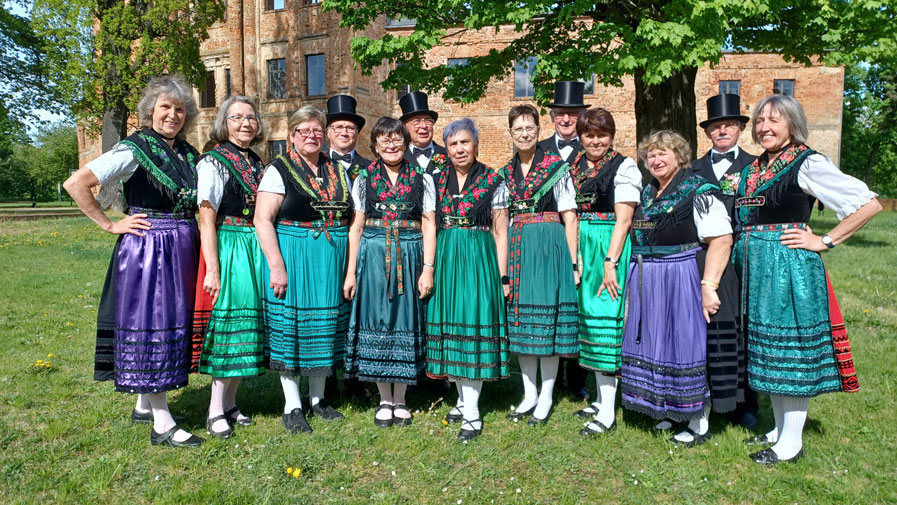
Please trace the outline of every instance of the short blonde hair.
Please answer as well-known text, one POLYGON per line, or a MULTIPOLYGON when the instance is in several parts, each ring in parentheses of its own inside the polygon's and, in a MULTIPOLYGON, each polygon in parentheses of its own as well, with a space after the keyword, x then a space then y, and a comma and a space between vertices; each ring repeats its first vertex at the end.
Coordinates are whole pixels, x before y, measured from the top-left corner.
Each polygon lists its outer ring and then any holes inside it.
POLYGON ((301 123, 311 120, 315 120, 319 122, 322 130, 326 128, 327 123, 325 114, 313 106, 307 105, 297 110, 289 119, 288 123, 287 136, 291 135, 294 128, 301 123))
POLYGON ((655 149, 659 149, 671 151, 675 154, 677 163, 681 169, 690 165, 692 157, 692 150, 687 140, 679 133, 669 130, 661 130, 651 134, 640 142, 638 146, 638 157, 645 164, 648 152, 655 149))
POLYGON ((258 130, 256 135, 250 144, 255 144, 265 139, 265 129, 264 124, 259 113, 258 106, 253 98, 245 96, 232 96, 224 101, 220 107, 210 135, 210 139, 219 143, 229 140, 229 135, 226 122, 230 106, 236 103, 242 103, 250 105, 253 109, 253 113, 258 119, 258 130))
POLYGON ((751 120, 753 125, 751 132, 754 142, 759 144, 759 140, 756 132, 757 117, 768 104, 771 110, 776 112, 788 122, 789 131, 792 141, 802 144, 806 144, 809 135, 806 115, 801 105, 794 97, 786 95, 775 94, 764 97, 754 109, 751 120))
POLYGON ((192 90, 181 76, 176 75, 160 76, 152 78, 144 89, 142 97, 137 106, 139 123, 141 128, 152 128, 152 118, 154 107, 159 97, 166 96, 175 101, 183 104, 186 111, 184 124, 176 136, 180 139, 185 139, 186 132, 192 125, 199 113, 192 90))

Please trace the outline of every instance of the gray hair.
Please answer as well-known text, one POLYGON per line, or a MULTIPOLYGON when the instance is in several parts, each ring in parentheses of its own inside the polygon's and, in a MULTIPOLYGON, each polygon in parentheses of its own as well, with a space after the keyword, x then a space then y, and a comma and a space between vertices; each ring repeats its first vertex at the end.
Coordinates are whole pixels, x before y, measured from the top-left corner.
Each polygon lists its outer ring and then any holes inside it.
POLYGON ((250 105, 253 109, 253 113, 258 119, 258 130, 256 135, 250 144, 255 144, 265 139, 265 128, 259 113, 257 104, 254 99, 246 96, 232 96, 224 101, 220 107, 217 116, 210 134, 210 139, 216 142, 223 142, 229 140, 229 134, 226 122, 230 106, 236 103, 242 103, 250 105))
POLYGON ((155 105, 159 97, 166 96, 175 101, 183 104, 186 110, 185 122, 176 136, 181 139, 185 139, 186 132, 197 118, 199 112, 194 97, 192 89, 180 75, 170 75, 168 76, 159 76, 152 78, 143 90, 143 95, 137 106, 139 124, 141 128, 152 128, 152 116, 155 105))
POLYGON ((787 121, 791 140, 801 144, 805 144, 808 138, 809 134, 806 115, 801 105, 794 97, 786 95, 775 94, 764 97, 755 108, 752 115, 751 121, 754 126, 752 129, 752 137, 754 141, 759 144, 758 136, 756 131, 757 117, 768 104, 770 108, 770 112, 774 111, 787 121))
POLYGON ((302 107, 292 114, 288 122, 288 135, 292 134, 293 129, 299 124, 311 120, 315 120, 319 122, 322 129, 326 128, 327 123, 325 114, 318 109, 310 105, 307 105, 302 107))
POLYGON ((478 139, 479 131, 472 119, 465 117, 449 123, 445 128, 443 132, 443 142, 447 144, 447 139, 463 131, 467 131, 473 137, 474 144, 478 146, 478 139))

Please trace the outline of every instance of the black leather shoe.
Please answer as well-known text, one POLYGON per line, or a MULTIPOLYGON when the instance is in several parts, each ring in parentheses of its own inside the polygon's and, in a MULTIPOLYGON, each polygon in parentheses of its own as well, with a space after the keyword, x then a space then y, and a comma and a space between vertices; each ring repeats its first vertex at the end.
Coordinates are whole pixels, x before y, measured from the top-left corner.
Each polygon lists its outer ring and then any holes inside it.
POLYGON ((312 414, 327 421, 335 421, 344 419, 343 415, 329 404, 323 397, 317 404, 312 405, 312 414))
POLYGON ((761 435, 757 435, 744 440, 744 443, 748 446, 768 445, 775 443, 775 442, 768 439, 766 434, 761 435))
POLYGON ((306 433, 312 432, 312 428, 308 424, 303 409, 297 408, 288 413, 282 415, 282 423, 284 427, 294 434, 301 432, 306 433))
POLYGON ((227 417, 224 415, 220 415, 212 418, 208 418, 206 424, 207 429, 209 434, 219 438, 226 439, 230 438, 233 434, 233 431, 229 423, 227 423, 227 417), (225 420, 227 424, 227 427, 225 430, 217 432, 213 430, 213 425, 220 420, 225 420))
POLYGON ((506 417, 507 419, 512 421, 516 423, 522 420, 533 413, 535 409, 535 405, 533 407, 527 410, 522 412, 515 409, 510 412, 506 417))
POLYGON ((463 416, 458 407, 454 407, 445 415, 444 419, 447 423, 452 424, 462 422, 463 416), (458 414, 453 413, 454 411, 458 411, 458 414))
POLYGON ((393 424, 397 426, 410 426, 412 423, 413 416, 408 408, 405 404, 399 404, 393 405, 393 424), (396 410, 403 410, 408 411, 410 417, 405 418, 396 416, 395 413, 396 410))
POLYGON ((161 445, 173 447, 198 447, 202 445, 205 439, 192 435, 186 440, 182 441, 175 441, 173 438, 177 431, 181 429, 179 426, 175 425, 174 427, 164 433, 160 434, 151 429, 151 445, 156 446, 161 445))
POLYGON ((249 426, 253 424, 253 422, 251 418, 245 415, 242 419, 238 417, 242 414, 237 407, 234 407, 223 414, 226 416, 230 423, 242 426, 249 426))
POLYGON ((530 426, 535 426, 542 425, 546 424, 551 415, 551 409, 548 414, 543 418, 537 418, 533 413, 530 417, 526 423, 530 426))
POLYGON ((803 449, 802 447, 795 456, 787 459, 780 459, 774 451, 770 448, 768 449, 764 449, 750 455, 751 459, 756 463, 766 465, 774 465, 780 463, 789 463, 794 462, 801 458, 803 454, 803 449))
POLYGON ((700 445, 706 442, 711 436, 709 429, 703 434, 699 434, 687 427, 682 432, 687 433, 692 436, 692 440, 687 442, 679 440, 674 436, 670 438, 670 442, 688 448, 700 445))
POLYGON ((473 423, 478 422, 483 423, 481 419, 476 419, 471 421, 463 420, 461 429, 458 435, 458 440, 462 442, 466 442, 473 439, 477 437, 481 434, 482 430, 482 424, 480 429, 473 429, 473 423), (469 426, 471 428, 466 430, 465 426, 469 426))
POLYGON ((616 420, 613 421, 610 426, 605 426, 597 420, 593 420, 592 422, 586 423, 584 428, 579 431, 580 435, 587 436, 592 436, 609 432, 615 429, 616 425, 616 420))
POLYGON ((131 422, 138 424, 144 424, 153 423, 154 419, 152 409, 144 413, 141 413, 134 409, 131 414, 131 422))
POLYGON ((599 412, 599 405, 596 403, 592 403, 584 408, 576 411, 574 416, 584 419, 589 419, 599 412))
POLYGON ((384 428, 388 428, 392 426, 394 422, 394 417, 390 417, 386 419, 381 419, 376 417, 376 414, 383 410, 389 410, 391 413, 394 407, 391 404, 381 403, 378 407, 375 413, 374 424, 378 427, 384 428))

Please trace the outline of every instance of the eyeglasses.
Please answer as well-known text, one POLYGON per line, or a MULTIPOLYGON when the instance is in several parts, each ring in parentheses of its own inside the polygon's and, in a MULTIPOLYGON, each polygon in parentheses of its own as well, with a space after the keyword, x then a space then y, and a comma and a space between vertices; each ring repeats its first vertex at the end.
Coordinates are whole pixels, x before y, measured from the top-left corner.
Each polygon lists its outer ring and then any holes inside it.
POLYGON ((404 139, 400 138, 393 138, 379 137, 376 142, 379 147, 383 148, 395 146, 400 146, 404 143, 404 139))
POLYGON ((319 128, 314 128, 310 129, 306 128, 295 128, 293 131, 301 136, 306 138, 311 137, 323 137, 323 130, 319 128))
POLYGON ((338 133, 356 133, 358 129, 354 126, 330 126, 331 129, 338 133))
POLYGON ((436 122, 431 118, 418 118, 412 120, 408 122, 412 127, 428 126, 432 127, 436 122))
POLYGON ((517 127, 510 129, 511 133, 515 136, 521 136, 525 134, 531 134, 537 132, 539 129, 539 127, 530 125, 530 126, 521 127, 517 127))
POLYGON ((738 121, 727 121, 729 122, 719 123, 714 125, 710 125, 707 130, 712 133, 718 131, 723 128, 730 129, 728 130, 741 129, 742 123, 738 121))
POLYGON ((239 115, 226 116, 226 120, 232 121, 236 123, 241 124, 245 121, 247 121, 252 124, 256 124, 259 120, 258 116, 254 115, 245 115, 247 116, 239 115))

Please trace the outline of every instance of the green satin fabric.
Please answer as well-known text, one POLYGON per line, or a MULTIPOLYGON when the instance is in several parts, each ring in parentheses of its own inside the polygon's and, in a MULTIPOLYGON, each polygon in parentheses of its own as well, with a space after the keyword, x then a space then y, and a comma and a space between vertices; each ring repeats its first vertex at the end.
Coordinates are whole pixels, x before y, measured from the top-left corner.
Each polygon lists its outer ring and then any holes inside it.
POLYGON ((506 314, 494 242, 491 232, 458 228, 440 230, 437 240, 437 249, 434 294, 429 302, 427 314, 427 374, 432 377, 468 380, 497 380, 509 376, 509 358, 506 314))
POLYGON ((579 361, 581 366, 589 370, 611 373, 618 373, 621 366, 621 352, 625 304, 625 288, 631 250, 630 237, 627 235, 616 271, 617 282, 622 291, 614 302, 606 290, 600 296, 596 296, 604 278, 604 258, 607 257, 615 221, 586 220, 580 222, 580 254, 583 261, 580 286, 578 290, 579 312, 579 361))
POLYGON ((262 276, 262 265, 264 259, 253 227, 224 225, 219 227, 217 235, 221 291, 215 305, 212 309, 207 332, 204 341, 199 371, 217 378, 257 376, 264 373, 264 324, 262 302, 263 285, 262 276))

